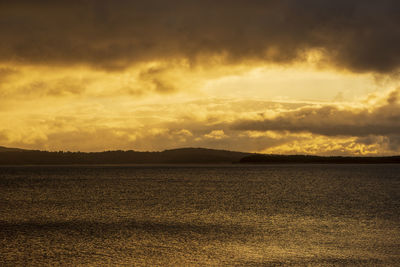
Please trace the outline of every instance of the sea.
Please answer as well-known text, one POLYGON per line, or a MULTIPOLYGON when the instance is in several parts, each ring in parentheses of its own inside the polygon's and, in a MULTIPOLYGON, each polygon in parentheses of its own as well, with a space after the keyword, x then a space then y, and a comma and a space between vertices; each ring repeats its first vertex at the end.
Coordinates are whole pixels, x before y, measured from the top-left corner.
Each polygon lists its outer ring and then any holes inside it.
POLYGON ((0 266, 400 266, 400 165, 349 165, 345 164, 249 165, 232 164, 228 165, 148 165, 113 166, 0 166, 0 266))

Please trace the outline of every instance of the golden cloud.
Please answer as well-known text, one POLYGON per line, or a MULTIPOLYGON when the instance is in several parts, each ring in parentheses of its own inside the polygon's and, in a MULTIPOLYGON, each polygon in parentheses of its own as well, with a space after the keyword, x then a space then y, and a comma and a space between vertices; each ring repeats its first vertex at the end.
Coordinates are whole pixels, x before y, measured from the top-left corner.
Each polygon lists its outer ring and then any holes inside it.
POLYGON ((60 150, 100 151, 112 149, 137 150, 160 150, 179 147, 202 147, 272 153, 299 153, 333 155, 386 155, 398 153, 400 146, 400 137, 398 121, 398 106, 397 91, 392 91, 384 96, 375 98, 379 106, 369 106, 360 102, 359 107, 326 105, 305 103, 299 104, 258 101, 256 106, 252 100, 239 100, 217 99, 206 101, 195 101, 151 106, 145 105, 134 107, 129 112, 124 109, 110 113, 100 106, 92 109, 71 110, 66 117, 63 110, 50 116, 46 113, 19 117, 15 117, 0 129, 1 143, 7 146, 39 149, 60 150), (260 115, 263 111, 277 109, 276 117, 266 118, 260 115), (244 112, 239 107, 253 107, 244 112), (274 124, 274 119, 286 122, 274 124), (278 127, 268 127, 271 125, 285 125, 278 127), (352 122, 350 128, 345 122, 352 122))

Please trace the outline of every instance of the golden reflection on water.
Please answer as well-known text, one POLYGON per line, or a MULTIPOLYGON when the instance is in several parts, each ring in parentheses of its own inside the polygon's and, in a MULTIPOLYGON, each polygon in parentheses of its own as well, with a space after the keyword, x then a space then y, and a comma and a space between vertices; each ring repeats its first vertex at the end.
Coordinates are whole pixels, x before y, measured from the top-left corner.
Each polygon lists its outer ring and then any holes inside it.
POLYGON ((400 261, 399 251, 400 243, 399 236, 400 166, 392 165, 345 166, 331 165, 280 165, 282 166, 218 167, 154 167, 30 167, 0 168, 0 226, 1 252, 0 263, 5 266, 82 265, 102 266, 106 265, 167 266, 268 266, 272 265, 343 266, 396 266, 400 261))

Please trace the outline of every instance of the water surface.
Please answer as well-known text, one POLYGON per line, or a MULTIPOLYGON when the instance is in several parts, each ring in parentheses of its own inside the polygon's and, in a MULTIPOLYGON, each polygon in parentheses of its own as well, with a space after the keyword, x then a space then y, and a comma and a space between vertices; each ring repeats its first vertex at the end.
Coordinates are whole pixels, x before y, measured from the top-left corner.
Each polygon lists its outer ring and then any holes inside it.
POLYGON ((173 266, 264 266, 274 265, 343 266, 400 266, 400 165, 279 165, 257 166, 230 165, 226 166, 48 166, 0 167, 0 266, 84 265, 173 266))

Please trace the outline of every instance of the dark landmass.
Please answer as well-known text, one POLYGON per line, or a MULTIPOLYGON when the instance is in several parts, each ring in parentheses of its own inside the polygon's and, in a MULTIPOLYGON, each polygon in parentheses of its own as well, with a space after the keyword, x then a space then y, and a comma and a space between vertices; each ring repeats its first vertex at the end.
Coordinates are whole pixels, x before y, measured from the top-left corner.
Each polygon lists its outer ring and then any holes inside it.
POLYGON ((9 148, 1 146, 0 147, 0 152, 18 152, 27 151, 27 150, 16 148, 9 148))
POLYGON ((88 152, 53 152, 33 150, 26 150, 15 148, 0 147, 0 165, 59 165, 80 164, 84 165, 89 164, 218 164, 229 163, 252 164, 283 164, 288 163, 292 164, 323 163, 343 164, 347 163, 362 164, 400 163, 400 156, 382 157, 341 157, 337 156, 329 157, 301 155, 275 155, 259 154, 200 148, 184 148, 167 150, 160 152, 154 152, 122 151, 88 152))
POLYGON ((394 163, 400 163, 400 156, 378 157, 352 157, 332 156, 324 157, 320 156, 300 155, 274 155, 256 154, 252 154, 242 158, 239 163, 252 164, 271 164, 294 163, 306 164, 309 163, 319 163, 323 164, 327 163, 338 164, 371 164, 394 163))
POLYGON ((199 148, 182 148, 180 149, 167 150, 160 152, 117 151, 93 152, 88 153, 82 152, 54 152, 30 150, 0 150, 0 165, 51 165, 74 164, 188 164, 192 163, 201 164, 214 164, 239 162, 244 157, 250 155, 250 153, 237 152, 199 148))

